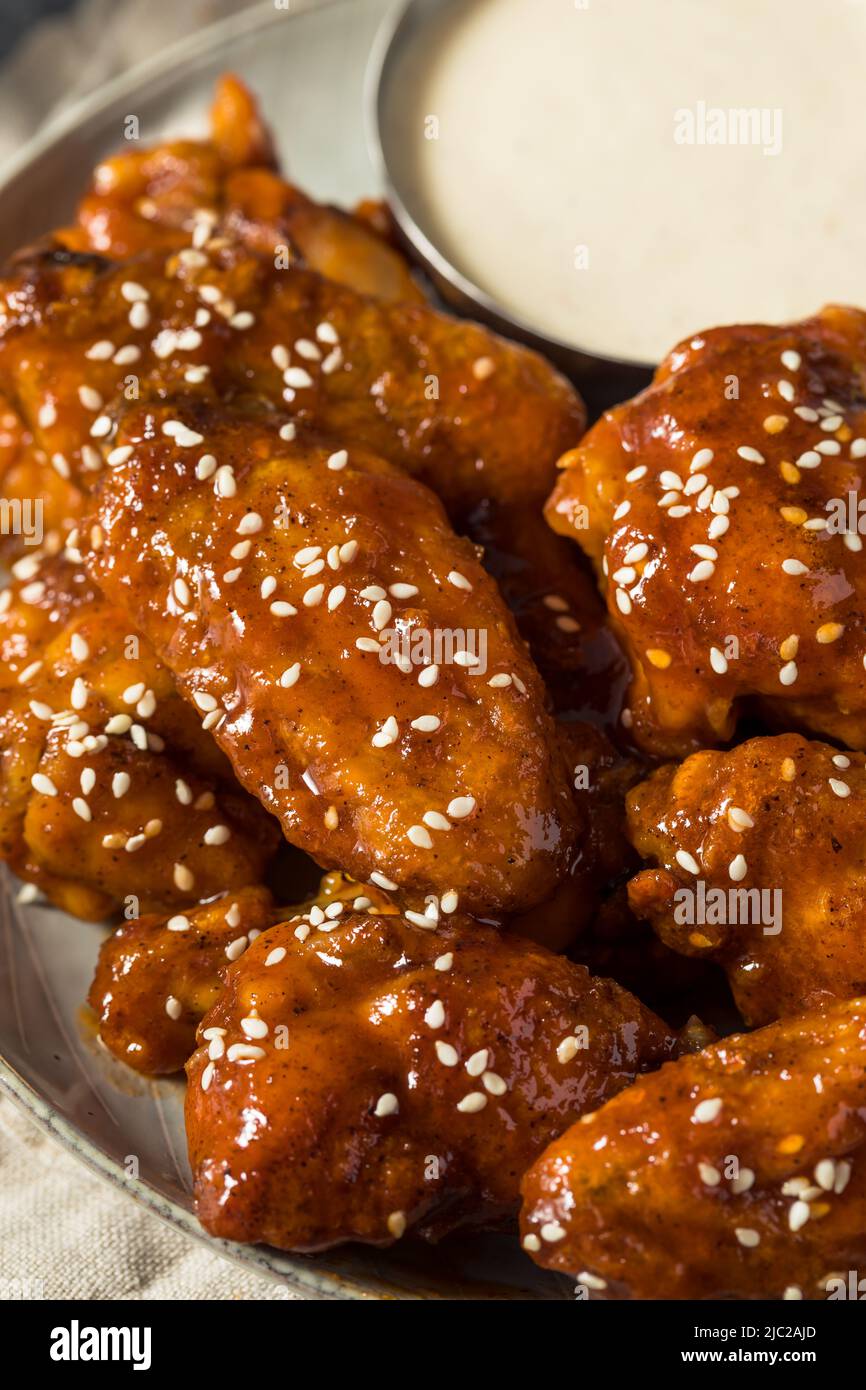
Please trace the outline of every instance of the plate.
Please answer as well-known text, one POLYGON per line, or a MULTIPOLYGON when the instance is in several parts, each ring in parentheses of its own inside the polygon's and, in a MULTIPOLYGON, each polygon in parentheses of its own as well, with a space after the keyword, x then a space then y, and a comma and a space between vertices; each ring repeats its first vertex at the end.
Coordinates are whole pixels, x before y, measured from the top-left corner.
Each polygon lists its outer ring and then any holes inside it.
MULTIPOLYGON (((17 903, 18 883, 4 870, 0 891, 0 1086, 91 1168, 184 1232, 310 1299, 556 1299, 574 1296, 571 1283, 537 1269, 509 1236, 453 1237, 435 1249, 407 1241, 387 1252, 349 1246, 315 1257, 287 1256, 265 1248, 234 1245, 205 1235, 194 1218, 182 1115, 183 1087, 180 1079, 149 1081, 128 1070, 103 1051, 83 1008, 103 930, 45 905, 17 903)), ((95 164, 122 143, 124 116, 138 115, 142 140, 150 143, 168 134, 202 135, 214 79, 227 68, 239 74, 258 95, 290 176, 319 198, 348 205, 381 189, 366 150, 362 114, 365 64, 375 33, 387 9, 386 0, 292 0, 291 11, 276 11, 271 3, 227 20, 182 43, 80 103, 46 128, 4 171, 0 185, 3 211, 0 252, 5 255, 68 218, 95 164)))

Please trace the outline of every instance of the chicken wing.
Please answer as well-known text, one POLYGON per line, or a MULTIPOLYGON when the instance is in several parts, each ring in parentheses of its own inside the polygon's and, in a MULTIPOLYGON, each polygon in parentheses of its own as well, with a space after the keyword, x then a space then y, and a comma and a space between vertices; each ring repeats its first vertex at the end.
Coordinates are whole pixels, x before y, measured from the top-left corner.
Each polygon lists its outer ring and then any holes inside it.
POLYGON ((197 1025, 219 996, 225 971, 260 933, 279 919, 271 894, 265 887, 246 887, 180 914, 148 915, 124 923, 103 942, 88 999, 99 1020, 99 1036, 108 1050, 129 1066, 148 1076, 180 1071, 194 1050, 197 1025))
POLYGON ((866 757, 861 753, 843 754, 833 747, 794 735, 752 739, 729 752, 695 753, 679 767, 662 768, 629 794, 629 835, 641 855, 659 867, 644 870, 629 884, 629 900, 636 914, 650 921, 663 942, 679 952, 716 961, 726 969, 738 1008, 750 1026, 801 1012, 826 997, 846 998, 866 991, 866 871, 863 860, 863 839, 866 826, 866 757))
POLYGON ((556 732, 544 708, 544 690, 492 581, 480 567, 471 544, 455 537, 434 494, 352 441, 347 450, 302 434, 289 441, 256 412, 202 410, 192 401, 132 409, 114 444, 124 460, 104 475, 97 508, 99 543, 87 563, 106 596, 130 611, 232 762, 237 776, 280 820, 286 837, 322 864, 409 894, 491 913, 527 908, 549 896, 568 869, 576 835, 576 813, 556 732), (232 481, 216 499, 199 461, 232 481))
POLYGON ((657 754, 678 756, 730 738, 744 706, 757 704, 777 722, 830 735, 856 748, 866 747, 866 688, 864 622, 866 574, 858 512, 866 450, 866 313, 830 307, 816 317, 788 327, 739 327, 706 332, 675 348, 646 392, 606 415, 562 462, 563 471, 546 510, 552 528, 578 540, 603 574, 610 614, 630 656, 633 676, 628 715, 640 743, 657 754))
POLYGON ((98 1019, 100 1041, 121 1061, 147 1076, 180 1071, 194 1050, 197 1025, 219 997, 228 968, 264 930, 294 914, 305 913, 313 923, 330 919, 347 909, 387 915, 396 911, 382 891, 362 888, 338 871, 324 876, 314 897, 306 905, 293 909, 277 908, 270 892, 262 886, 245 887, 182 913, 148 915, 120 925, 102 944, 88 1000, 98 1019))
POLYGON ((319 921, 301 917, 269 929, 228 971, 225 991, 200 1025, 198 1049, 188 1064, 187 1127, 198 1215, 212 1235, 300 1250, 320 1249, 348 1239, 387 1246, 409 1229, 433 1239, 463 1223, 490 1224, 513 1213, 521 1173, 546 1142, 576 1117, 669 1055, 674 1042, 663 1025, 628 993, 533 945, 457 917, 429 932, 399 918, 350 913, 319 921))
POLYGON ((544 1267, 572 1274, 585 1288, 611 1298, 672 1299, 720 1298, 823 1299, 866 1260, 866 1000, 859 998, 771 1025, 752 1034, 731 1037, 640 1080, 556 1139, 523 1179, 522 1246, 544 1267))
POLYGON ((38 885, 51 900, 77 916, 100 919, 119 907, 147 911, 191 903, 220 891, 259 880, 279 838, 277 827, 255 802, 233 785, 228 764, 202 729, 194 712, 177 694, 169 673, 123 615, 103 600, 79 564, 28 556, 15 564, 16 576, 0 597, 0 854, 19 876, 38 885))
POLYGON ((272 140, 249 90, 229 73, 218 81, 210 119, 209 140, 178 140, 143 149, 131 148, 102 162, 78 208, 75 224, 57 234, 60 242, 73 251, 95 251, 115 259, 125 259, 152 248, 168 253, 190 245, 206 247, 225 238, 238 240, 272 258, 277 252, 360 292, 391 301, 418 302, 423 299, 403 256, 375 229, 369 217, 359 218, 316 202, 278 174, 272 140))
POLYGON ((82 498, 79 490, 50 467, 42 450, 35 444, 31 433, 8 401, 0 396, 0 557, 5 563, 19 555, 56 554, 63 548, 65 539, 82 509, 82 498))
POLYGON ((505 342, 475 324, 458 322, 421 305, 386 305, 302 269, 281 269, 232 242, 205 253, 189 247, 169 257, 151 251, 119 265, 97 256, 53 248, 27 254, 4 280, 0 302, 0 383, 54 468, 86 490, 102 466, 101 447, 110 445, 115 403, 182 391, 209 405, 255 396, 286 420, 309 424, 340 438, 353 437, 433 487, 456 522, 489 498, 504 499, 511 507, 540 508, 553 480, 555 460, 565 444, 580 434, 585 416, 577 394, 536 354, 505 342))

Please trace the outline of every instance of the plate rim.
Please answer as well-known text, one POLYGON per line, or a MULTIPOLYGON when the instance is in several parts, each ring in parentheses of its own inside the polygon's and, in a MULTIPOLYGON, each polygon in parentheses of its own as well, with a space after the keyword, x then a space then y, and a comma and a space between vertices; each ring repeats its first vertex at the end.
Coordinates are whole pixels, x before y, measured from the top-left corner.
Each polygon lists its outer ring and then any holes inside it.
POLYGON ((0 195, 56 143, 86 124, 97 120, 122 98, 131 97, 141 89, 169 86, 178 69, 188 63, 204 63, 213 50, 279 23, 284 23, 314 12, 350 4, 352 0, 291 0, 291 8, 287 10, 276 9, 273 0, 260 0, 237 14, 230 14, 205 26, 202 30, 177 39, 163 50, 142 60, 56 111, 24 143, 19 150, 0 163, 0 195))

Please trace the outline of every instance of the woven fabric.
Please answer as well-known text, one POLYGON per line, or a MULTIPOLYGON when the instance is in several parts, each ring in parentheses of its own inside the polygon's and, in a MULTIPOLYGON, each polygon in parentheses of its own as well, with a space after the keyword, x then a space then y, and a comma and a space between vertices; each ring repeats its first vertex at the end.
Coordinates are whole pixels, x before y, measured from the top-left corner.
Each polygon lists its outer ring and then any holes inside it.
POLYGON ((81 1300, 285 1300, 296 1296, 274 1280, 247 1271, 172 1229, 139 1204, 90 1171, 6 1098, 0 1100, 0 1299, 35 1298, 81 1300))

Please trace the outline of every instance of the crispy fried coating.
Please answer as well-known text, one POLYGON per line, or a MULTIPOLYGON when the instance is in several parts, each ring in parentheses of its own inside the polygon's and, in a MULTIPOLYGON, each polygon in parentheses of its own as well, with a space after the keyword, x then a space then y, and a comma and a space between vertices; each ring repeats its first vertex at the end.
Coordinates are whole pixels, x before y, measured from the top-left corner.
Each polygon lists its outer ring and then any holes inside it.
POLYGON ((227 763, 202 729, 192 709, 177 695, 171 676, 123 615, 103 599, 80 567, 66 560, 26 557, 15 564, 16 575, 0 601, 0 854, 19 876, 38 885, 52 901, 78 916, 99 919, 133 899, 143 912, 178 906, 260 879, 279 837, 273 821, 233 783, 227 763))
POLYGON ((350 1239, 387 1246, 409 1229, 433 1239, 462 1224, 491 1224, 513 1213, 521 1173, 546 1142, 582 1113, 670 1054, 673 1040, 659 1021, 623 990, 519 938, 504 938, 479 923, 452 917, 430 932, 400 918, 349 913, 317 923, 301 917, 271 928, 227 972, 226 989, 200 1026, 198 1049, 188 1064, 187 1127, 199 1218, 211 1233, 234 1241, 263 1241, 284 1249, 312 1250, 350 1239))
POLYGON ((629 834, 638 852, 652 864, 629 883, 632 910, 650 922, 665 944, 683 954, 715 961, 725 967, 739 1011, 748 1024, 756 1025, 799 1013, 824 999, 866 992, 866 892, 861 815, 866 816, 866 759, 862 753, 843 754, 831 746, 794 735, 752 739, 729 751, 695 753, 680 766, 662 768, 633 790, 628 799, 629 834))
POLYGON ((240 889, 183 913, 148 915, 125 922, 103 942, 88 1001, 98 1016, 100 1038, 109 1051, 132 1068, 147 1075, 167 1074, 181 1070, 194 1049, 197 1024, 218 999, 225 970, 261 932, 277 920, 277 911, 267 888, 255 886, 240 889))
POLYGON ((180 1071, 194 1050, 197 1025, 220 996, 226 972, 260 933, 296 912, 320 922, 349 909, 386 914, 396 911, 379 889, 364 890, 338 871, 324 876, 316 893, 304 907, 277 908, 271 893, 263 885, 244 887, 181 913, 148 915, 125 922, 103 941, 88 1001, 98 1018, 100 1040, 119 1060, 148 1076, 180 1071))
POLYGON ((524 1177, 522 1224, 523 1246, 542 1266, 569 1274, 603 1297, 653 1299, 825 1299, 832 1291, 831 1281, 861 1267, 866 1256, 866 999, 857 998, 724 1040, 695 1055, 680 1058, 634 1084, 555 1140, 524 1177))
POLYGON ((238 240, 273 259, 278 254, 291 263, 300 262, 337 282, 382 299, 418 303, 424 298, 413 280, 404 258, 378 233, 369 217, 359 218, 316 202, 277 173, 273 142, 249 90, 228 73, 219 80, 210 114, 210 137, 206 140, 177 140, 142 149, 130 148, 100 163, 78 209, 75 223, 58 234, 60 242, 73 251, 95 251, 119 261, 152 249, 169 252, 222 239, 238 240))
POLYGON ((240 781, 279 818, 285 835, 326 867, 343 867, 356 879, 399 888, 419 907, 427 895, 458 898, 463 909, 495 913, 527 908, 549 896, 568 869, 576 835, 576 812, 556 731, 544 708, 544 691, 509 614, 469 543, 455 536, 435 495, 359 445, 338 450, 302 436, 288 441, 255 414, 194 412, 184 402, 180 421, 176 404, 132 410, 115 441, 125 461, 105 473, 96 511, 101 541, 87 563, 104 593, 132 614, 228 756, 240 781), (210 477, 201 478, 201 458, 232 486, 215 499, 210 477), (432 645, 435 634, 454 638, 450 650, 432 645))
POLYGON ((855 309, 830 308, 798 325, 716 328, 676 347, 645 392, 607 414, 561 462, 563 470, 546 512, 552 527, 580 542, 600 571, 612 620, 628 652, 633 674, 628 713, 637 739, 652 753, 674 757, 730 739, 743 711, 757 706, 779 724, 829 735, 855 748, 866 748, 866 570, 857 505, 863 491, 866 450, 866 314, 855 309))
POLYGON ((516 508, 539 508, 552 485, 557 455, 581 432, 585 415, 577 394, 538 355, 506 342, 477 325, 455 321, 423 305, 383 303, 303 269, 282 269, 236 243, 221 244, 207 255, 190 247, 169 255, 150 251, 121 264, 55 247, 28 253, 0 284, 0 384, 54 467, 88 490, 112 439, 111 416, 129 400, 184 392, 208 407, 254 396, 281 418, 364 443, 437 490, 455 523, 491 497, 516 508))

